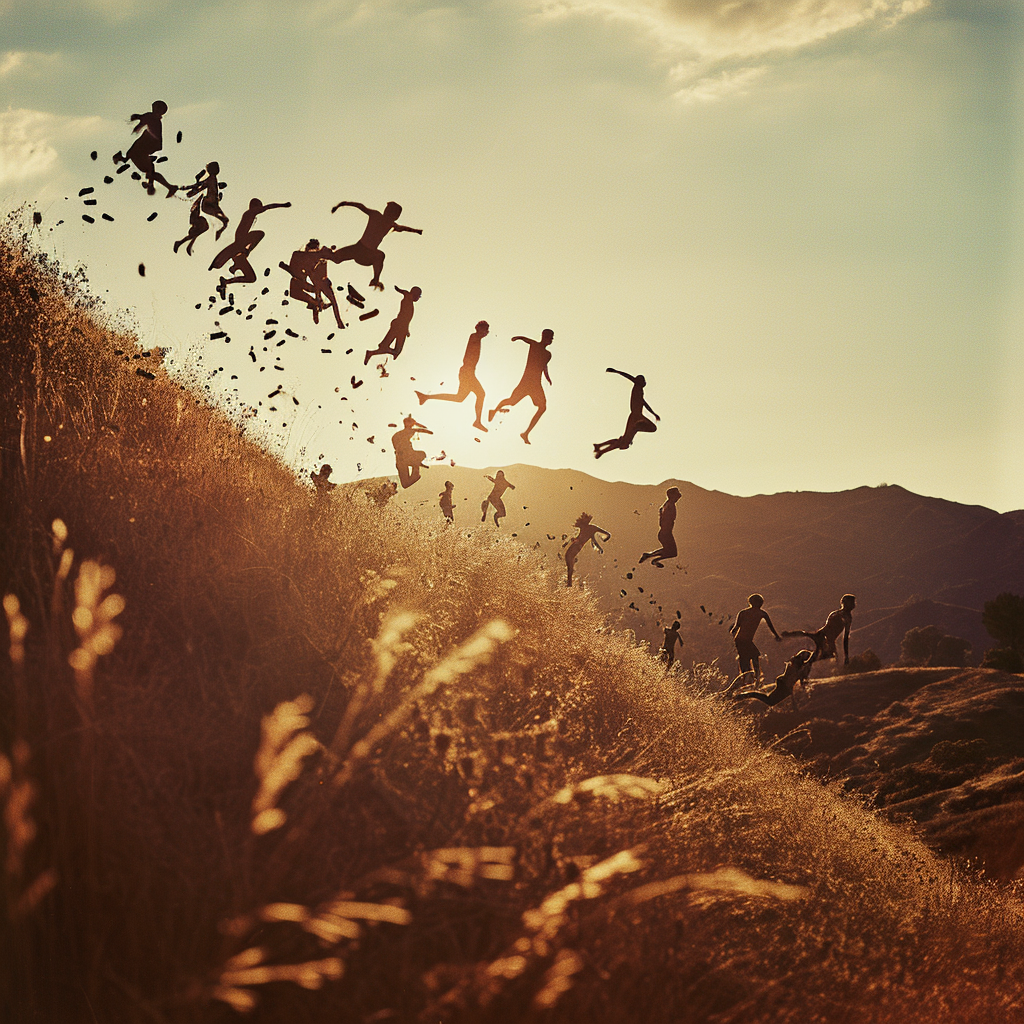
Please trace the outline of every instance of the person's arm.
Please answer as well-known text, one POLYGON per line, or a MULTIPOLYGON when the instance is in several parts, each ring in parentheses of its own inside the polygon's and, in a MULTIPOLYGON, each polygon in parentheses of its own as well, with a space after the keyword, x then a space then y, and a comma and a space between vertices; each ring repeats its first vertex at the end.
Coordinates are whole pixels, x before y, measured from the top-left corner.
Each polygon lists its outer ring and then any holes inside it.
POLYGON ((614 368, 608 367, 605 372, 614 373, 620 375, 635 383, 636 379, 634 376, 629 374, 625 372, 614 368))
POLYGON ((516 341, 523 341, 529 344, 537 344, 537 342, 524 336, 514 336, 509 340, 516 341))
POLYGON ((507 487, 510 489, 515 490, 515 485, 507 481, 506 480, 507 487))
POLYGON ((737 615, 733 625, 729 631, 734 638, 740 626, 740 613, 737 613, 737 615))
POLYGON ((290 202, 283 203, 261 204, 261 208, 259 212, 260 213, 276 208, 290 208, 291 204, 290 202))
POLYGON ((396 291, 403 296, 408 296, 410 291, 402 289, 398 286, 394 286, 396 291))
POLYGON ((654 417, 654 418, 660 422, 660 417, 644 399, 643 405, 654 417))
POLYGON ((772 622, 768 613, 762 610, 762 617, 771 632, 777 641, 781 641, 781 637, 776 630, 772 622))
POLYGON ((549 369, 547 365, 545 365, 543 372, 545 378, 549 384, 553 384, 550 376, 549 369))
POLYGON ((331 210, 332 214, 337 211, 340 207, 349 206, 356 208, 368 216, 373 212, 361 203, 354 201, 339 201, 331 210))
POLYGON ((396 232, 405 232, 416 233, 422 235, 422 229, 417 229, 395 223, 391 229, 396 232))
POLYGON ((485 475, 485 479, 486 479, 493 483, 496 482, 494 477, 489 476, 485 475))
POLYGON ((843 642, 844 652, 844 664, 849 664, 849 636, 852 623, 852 619, 847 619, 845 625, 843 642))

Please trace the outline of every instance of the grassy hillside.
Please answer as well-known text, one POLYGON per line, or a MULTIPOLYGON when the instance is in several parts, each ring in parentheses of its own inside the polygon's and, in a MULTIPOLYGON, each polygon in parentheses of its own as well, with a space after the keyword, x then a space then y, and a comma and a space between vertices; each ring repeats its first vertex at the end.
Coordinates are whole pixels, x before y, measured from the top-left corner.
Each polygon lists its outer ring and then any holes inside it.
POLYGON ((0 243, 1 580, 10 641, 0 664, 0 788, 3 866, 0 1018, 21 1021, 360 1021, 943 1021, 1024 1019, 1021 905, 1012 892, 962 877, 908 834, 802 774, 793 759, 758 745, 745 722, 713 698, 701 673, 668 677, 643 649, 609 629, 585 592, 571 590, 518 540, 423 531, 396 508, 380 508, 344 487, 323 501, 93 309, 80 281, 45 263, 11 229, 0 243))

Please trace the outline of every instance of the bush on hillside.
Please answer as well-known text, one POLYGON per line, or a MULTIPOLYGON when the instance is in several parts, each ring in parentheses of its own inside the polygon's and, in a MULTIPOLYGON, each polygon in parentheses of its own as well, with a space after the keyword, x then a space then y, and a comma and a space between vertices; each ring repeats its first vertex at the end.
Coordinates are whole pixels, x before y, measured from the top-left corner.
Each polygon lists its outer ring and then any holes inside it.
POLYGON ((940 627, 930 625, 922 627, 913 627, 907 631, 901 643, 901 663, 908 665, 954 667, 963 667, 971 650, 971 643, 965 639, 946 634, 940 627))
POLYGON ((882 666, 880 657, 870 648, 851 657, 848 664, 840 666, 839 670, 841 674, 856 674, 880 670, 882 666))

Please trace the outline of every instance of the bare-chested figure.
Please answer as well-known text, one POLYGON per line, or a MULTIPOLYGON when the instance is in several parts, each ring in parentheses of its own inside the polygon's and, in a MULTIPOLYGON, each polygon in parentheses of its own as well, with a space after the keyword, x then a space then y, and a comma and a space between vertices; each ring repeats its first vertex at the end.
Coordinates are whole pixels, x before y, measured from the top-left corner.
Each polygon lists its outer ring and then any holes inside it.
POLYGON ((112 157, 115 164, 133 163, 146 177, 145 186, 149 195, 154 195, 156 181, 168 189, 167 197, 173 197, 180 186, 171 185, 155 168, 155 156, 162 148, 162 118, 168 109, 165 102, 158 100, 153 103, 150 112, 131 115, 130 120, 139 122, 132 131, 139 135, 125 156, 119 151, 112 157))
POLYGON ((386 255, 380 249, 380 245, 387 234, 392 231, 422 234, 422 230, 398 224, 396 219, 402 214, 402 207, 397 203, 388 201, 383 212, 371 209, 358 202, 350 201, 340 201, 331 210, 332 214, 345 205, 361 210, 369 220, 359 241, 351 245, 337 249, 332 258, 337 264, 351 259, 361 266, 372 266, 374 273, 369 285, 379 290, 384 290, 380 279, 386 255))
POLYGON ((847 594, 842 597, 840 607, 830 612, 823 627, 816 631, 783 631, 783 637, 804 636, 814 641, 815 647, 810 663, 820 660, 838 658, 836 646, 839 635, 843 634, 844 664, 849 664, 849 636, 852 624, 852 612, 855 606, 855 595, 847 594))
POLYGON ((332 308, 339 329, 344 328, 333 286, 327 274, 326 260, 331 258, 334 249, 322 247, 318 239, 312 237, 303 249, 294 251, 288 264, 282 262, 278 265, 291 275, 289 296, 305 303, 312 312, 314 323, 319 323, 319 313, 328 308, 332 308))
POLYGON ((454 517, 453 494, 454 485, 452 481, 445 481, 445 490, 439 493, 439 505, 447 523, 454 523, 454 517))
POLYGON ((402 297, 398 314, 391 322, 387 333, 376 350, 367 350, 364 359, 364 367, 369 361, 375 355, 389 355, 396 359, 400 354, 409 335, 411 321, 414 311, 414 303, 421 297, 422 291, 417 285, 407 291, 395 285, 395 289, 402 297))
POLYGON ((234 239, 216 255, 209 268, 210 270, 219 269, 231 260, 231 272, 238 276, 229 278, 220 277, 217 290, 223 300, 226 296, 226 288, 230 285, 238 283, 254 283, 258 277, 249 262, 249 256, 254 248, 264 237, 264 231, 254 229, 254 220, 262 213, 275 208, 290 208, 291 202, 264 204, 257 198, 253 198, 236 227, 234 239))
POLYGON ((630 447, 637 432, 653 432, 657 430, 656 424, 644 416, 644 409, 649 410, 656 420, 661 421, 659 416, 644 399, 645 377, 641 375, 633 376, 623 371, 608 367, 606 372, 619 374, 633 383, 630 400, 630 410, 623 434, 619 437, 594 444, 594 458, 598 459, 611 450, 620 449, 624 450, 630 447))
POLYGON ((759 657, 761 653, 753 640, 761 621, 764 621, 777 641, 782 640, 767 612, 763 610, 764 598, 759 594, 752 594, 748 599, 748 606, 737 613, 735 621, 729 632, 733 635, 741 672, 724 692, 732 692, 748 674, 753 677, 748 682, 758 683, 760 679, 759 657))
POLYGON ((221 221, 221 226, 214 235, 217 240, 228 225, 228 218, 220 208, 220 191, 223 186, 218 178, 219 164, 212 160, 196 177, 196 181, 187 189, 186 196, 195 198, 190 211, 190 228, 186 236, 174 243, 173 249, 176 254, 181 245, 187 242, 186 252, 191 256, 193 246, 198 237, 209 228, 209 224, 203 215, 208 214, 221 221))
POLYGON ((795 707, 796 702, 794 688, 798 683, 805 688, 814 658, 810 650, 801 650, 787 662, 783 673, 776 678, 775 687, 770 691, 750 690, 734 693, 734 699, 753 698, 771 707, 780 703, 792 695, 795 707))
POLYGON ((529 435, 545 411, 547 404, 543 388, 543 379, 551 383, 548 367, 551 356, 549 348, 553 340, 553 329, 543 329, 540 342, 521 336, 514 336, 511 341, 525 341, 529 347, 527 362, 520 381, 511 395, 497 404, 487 415, 490 422, 498 411, 506 411, 524 398, 529 397, 537 409, 526 430, 520 435, 526 444, 530 444, 529 435))
POLYGON ((476 326, 467 343, 463 361, 458 377, 458 392, 453 394, 427 394, 415 391, 421 405, 428 400, 440 400, 460 403, 471 394, 475 395, 475 410, 476 418, 473 426, 486 433, 487 427, 481 422, 485 399, 485 392, 476 375, 476 369, 480 356, 482 339, 489 334, 489 324, 482 320, 476 326))
POLYGON ((605 542, 610 541, 610 533, 592 523, 592 516, 588 513, 582 512, 574 524, 578 531, 578 535, 572 540, 565 552, 565 560, 567 568, 567 586, 571 588, 575 563, 578 556, 588 542, 600 553, 603 553, 603 549, 597 539, 598 534, 602 535, 605 542))
POLYGON ((642 553, 639 560, 641 564, 648 559, 652 560, 651 564, 659 568, 664 567, 662 560, 666 558, 675 558, 678 552, 673 532, 676 516, 676 505, 681 497, 681 492, 675 487, 670 487, 666 493, 666 500, 659 510, 659 529, 658 540, 661 547, 654 551, 642 553))
POLYGON ((426 453, 413 448, 412 443, 416 433, 433 434, 424 425, 420 424, 410 415, 403 418, 403 429, 395 433, 392 438, 396 459, 396 467, 402 488, 409 488, 420 479, 422 468, 430 468, 425 465, 426 453))
POLYGON ((679 631, 681 624, 678 619, 673 622, 671 626, 663 629, 664 639, 663 644, 659 652, 659 658, 666 662, 667 669, 671 667, 675 660, 675 646, 677 642, 681 642, 679 631))
POLYGON ((507 489, 515 489, 514 485, 506 479, 503 471, 499 469, 494 477, 486 476, 494 485, 490 493, 481 504, 482 516, 481 523, 486 521, 489 504, 495 509, 494 518, 495 526, 500 526, 499 519, 506 516, 506 510, 501 497, 507 489))

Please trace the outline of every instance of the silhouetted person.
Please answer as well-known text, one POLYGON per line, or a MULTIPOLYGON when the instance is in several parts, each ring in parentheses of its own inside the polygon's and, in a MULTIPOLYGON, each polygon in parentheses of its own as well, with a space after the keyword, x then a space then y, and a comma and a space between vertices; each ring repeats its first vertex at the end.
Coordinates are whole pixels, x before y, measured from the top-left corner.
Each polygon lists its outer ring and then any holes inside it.
POLYGON ((174 242, 172 250, 176 253, 181 245, 187 242, 186 253, 191 256, 194 244, 200 235, 206 232, 210 224, 202 214, 201 197, 195 199, 191 205, 189 215, 189 230, 183 238, 174 242))
POLYGON ((729 632, 733 635, 740 667, 740 674, 732 682, 725 692, 731 692, 747 674, 752 674, 755 686, 760 679, 759 657, 761 653, 753 640, 762 619, 766 624, 777 642, 781 640, 767 612, 763 610, 764 598, 759 594, 752 594, 748 599, 748 606, 737 613, 735 621, 729 632))
POLYGON ((311 472, 310 475, 319 497, 325 497, 336 488, 336 484, 329 480, 332 470, 331 465, 325 463, 318 472, 311 472))
POLYGON ((577 537, 571 541, 565 553, 565 560, 567 568, 567 586, 571 588, 575 562, 579 554, 588 542, 599 552, 603 554, 603 549, 596 538, 596 534, 601 534, 606 543, 610 538, 610 533, 593 524, 591 515, 583 511, 573 525, 579 530, 577 537))
POLYGON ((226 288, 230 285, 238 283, 254 283, 258 277, 249 262, 249 256, 254 248, 264 237, 264 231, 254 229, 255 218, 262 213, 275 208, 290 208, 291 202, 264 204, 257 198, 253 198, 236 227, 234 239, 216 255, 209 268, 210 270, 219 269, 230 260, 232 273, 239 275, 228 279, 220 277, 217 290, 223 300, 226 296, 226 288))
POLYGON ((459 387, 458 392, 453 394, 427 394, 415 391, 421 405, 428 400, 439 400, 462 403, 471 393, 476 397, 475 409, 476 419, 473 426, 482 431, 488 431, 481 420, 485 399, 485 392, 476 375, 476 369, 481 351, 481 341, 489 332, 489 324, 485 321, 479 321, 476 326, 467 343, 463 361, 458 377, 459 387))
MULTIPOLYGON (((218 178, 219 164, 212 160, 196 177, 195 182, 188 188, 186 195, 190 197, 198 197, 193 204, 193 212, 198 204, 199 214, 207 214, 221 221, 221 225, 214 236, 216 241, 227 227, 229 220, 220 207, 220 192, 223 187, 218 178)), ((208 222, 201 216, 194 218, 190 216, 191 229, 188 235, 173 246, 175 252, 182 243, 189 241, 186 251, 191 254, 192 246, 199 235, 208 229, 208 222)))
POLYGON ((439 493, 439 505, 444 516, 448 523, 454 523, 453 491, 454 486, 452 481, 445 481, 445 490, 439 493))
POLYGON ((543 329, 540 342, 521 336, 512 337, 512 341, 520 340, 526 342, 529 347, 527 362, 520 381, 509 398, 503 400, 488 413, 488 421, 492 421, 495 414, 515 405, 524 398, 529 397, 537 409, 526 430, 520 435, 526 444, 530 444, 529 435, 547 407, 546 399, 543 388, 543 378, 551 383, 548 366, 551 357, 549 348, 553 340, 553 329, 543 329))
POLYGON ((847 594, 842 597, 840 607, 830 612, 823 627, 813 632, 800 630, 792 631, 784 631, 783 635, 788 637, 797 636, 804 636, 814 641, 815 647, 811 662, 838 658, 836 643, 840 634, 843 634, 844 664, 849 664, 848 642, 852 623, 852 611, 855 606, 855 595, 847 594))
POLYGON ((506 479, 502 470, 498 470, 495 477, 486 476, 494 485, 489 495, 484 500, 481 505, 482 515, 481 522, 486 522, 488 507, 493 505, 495 526, 500 526, 499 519, 505 517, 506 510, 501 497, 507 489, 515 489, 514 485, 506 479))
POLYGON ((303 249, 294 251, 288 264, 280 263, 281 268, 289 272, 291 276, 289 296, 305 303, 312 312, 314 323, 319 323, 319 313, 328 307, 333 310, 339 330, 344 327, 333 286, 327 274, 326 260, 332 257, 333 249, 322 247, 318 239, 312 237, 303 249))
POLYGON ((413 437, 418 433, 433 434, 430 430, 415 421, 412 416, 406 416, 403 421, 403 429, 392 435, 392 443, 395 451, 397 471, 402 488, 408 488, 420 479, 422 468, 429 468, 425 464, 426 453, 412 448, 413 437))
POLYGON ((332 214, 344 206, 350 206, 360 210, 368 217, 368 222, 361 237, 357 243, 337 249, 332 258, 337 264, 352 259, 359 265, 372 267, 375 273, 369 285, 383 291, 383 285, 380 279, 386 255, 379 248, 385 236, 392 231, 422 234, 422 230, 398 224, 396 219, 402 214, 402 207, 394 202, 388 202, 383 212, 371 209, 358 202, 343 201, 336 204, 331 210, 332 214))
POLYGON ((659 652, 659 658, 666 662, 667 667, 670 669, 675 659, 675 647, 676 643, 681 641, 679 630, 681 624, 679 620, 675 620, 670 627, 663 629, 664 637, 663 644, 659 652))
POLYGON ((773 707, 792 695, 796 684, 805 685, 815 658, 810 650, 801 650, 787 662, 783 673, 776 678, 775 687, 770 691, 749 690, 735 693, 733 699, 753 698, 773 707))
POLYGON ((130 121, 139 121, 132 132, 140 134, 124 156, 119 150, 113 157, 114 164, 133 163, 146 177, 145 186, 149 195, 155 194, 155 180, 168 189, 167 197, 173 196, 180 187, 171 184, 155 169, 155 156, 162 148, 162 118, 168 109, 165 102, 158 100, 153 103, 150 112, 131 115, 130 121))
POLYGON ((411 321, 414 311, 414 303, 420 298, 422 293, 419 287, 415 286, 408 291, 395 286, 395 290, 402 295, 399 311, 396 317, 392 320, 387 333, 376 350, 367 350, 364 359, 364 367, 369 361, 374 355, 390 355, 396 359, 400 354, 409 335, 411 321))
POLYGON ((671 559, 677 557, 677 548, 673 533, 676 516, 676 505, 681 497, 681 492, 675 487, 671 487, 666 491, 667 498, 659 510, 659 529, 658 540, 661 547, 654 551, 641 553, 640 560, 641 565, 646 559, 651 559, 653 565, 659 568, 664 567, 662 561, 665 557, 671 559))
POLYGON ((649 410, 656 420, 661 421, 659 417, 644 399, 645 377, 641 375, 634 376, 622 371, 609 367, 605 371, 618 374, 630 380, 633 384, 630 400, 630 410, 624 431, 620 437, 608 440, 594 445, 594 458, 600 458, 609 451, 616 449, 626 450, 630 447, 637 432, 655 432, 657 428, 655 424, 644 416, 644 409, 649 410))

